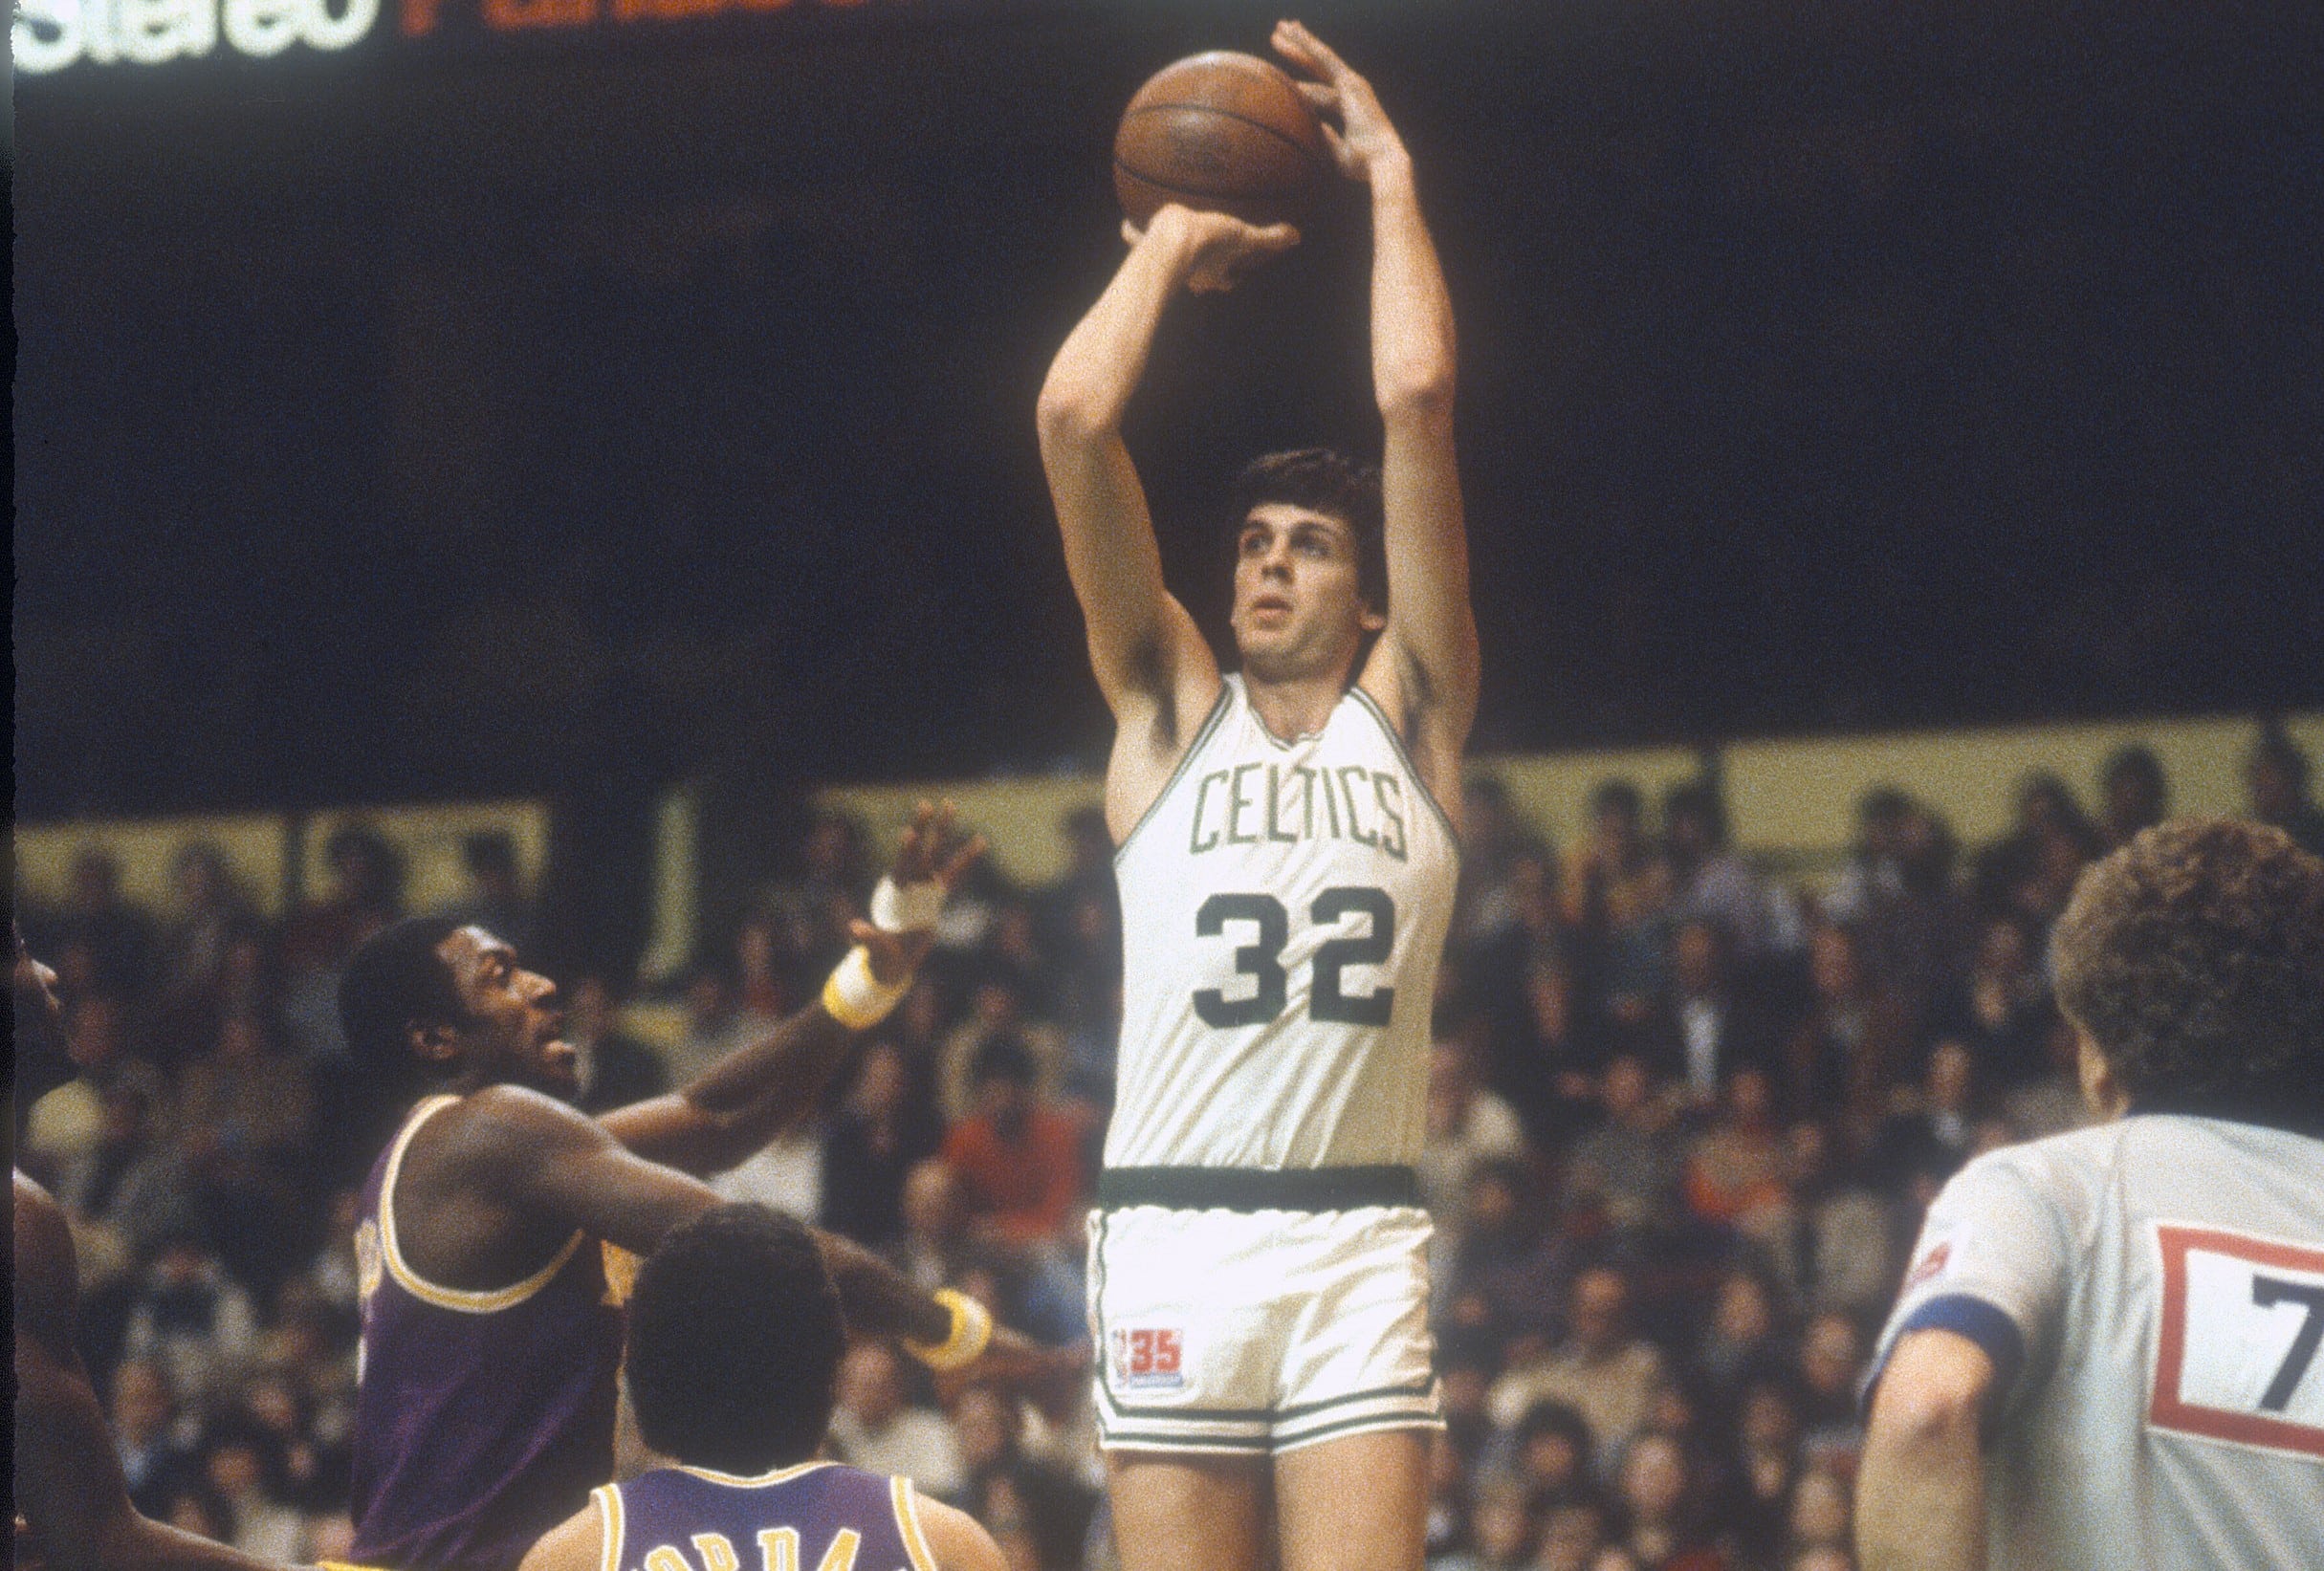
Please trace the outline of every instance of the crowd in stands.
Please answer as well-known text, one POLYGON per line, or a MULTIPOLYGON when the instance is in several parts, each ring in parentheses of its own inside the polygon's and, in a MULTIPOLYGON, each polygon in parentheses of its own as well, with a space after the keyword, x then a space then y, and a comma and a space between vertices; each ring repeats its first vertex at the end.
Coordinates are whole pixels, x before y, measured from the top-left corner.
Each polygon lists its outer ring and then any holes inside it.
MULTIPOLYGON (((1923 1209, 1949 1174, 1977 1152, 2075 1124, 2072 1042, 2045 983, 2046 938, 2084 864, 2167 813, 2168 785, 2151 752, 2117 754, 2090 810, 2051 775, 2024 781, 2011 832, 1970 855, 1906 788, 1867 796, 1847 867, 1814 891, 1765 875, 1729 846, 1717 790, 1689 784, 1654 802, 1621 780, 1599 788, 1583 840, 1549 845, 1483 775, 1467 788, 1462 880, 1436 1011, 1422 1188, 1435 1219, 1435 1325, 1448 1429, 1436 1448, 1428 1553, 1438 1571, 1845 1571, 1865 1364, 1923 1209)), ((350 1241, 355 1189, 388 1126, 338 1042, 333 989, 351 948, 403 912, 397 855, 386 840, 355 826, 329 844, 330 891, 266 922, 208 846, 180 852, 166 913, 132 906, 104 856, 83 856, 61 908, 21 907, 28 941, 59 971, 76 1080, 33 1107, 20 1159, 71 1211, 85 1281, 82 1336, 142 1510, 284 1561, 343 1553, 359 1284, 350 1241)), ((922 979, 833 1085, 820 1115, 721 1182, 883 1249, 916 1281, 964 1284, 1030 1334, 1059 1342, 1083 1337, 1082 1233, 1108 1103, 1120 1001, 1119 913, 1104 821, 1075 817, 1070 871, 1050 886, 1019 890, 982 867, 951 905, 922 979)), ((832 1446, 849 1461, 904 1473, 977 1513, 1026 1571, 1104 1564, 1107 1539, 1086 1413, 1043 1414, 981 1385, 937 1386, 888 1346, 864 1344, 845 1360, 832 1446)), ((819 819, 796 867, 683 979, 684 1039, 658 1051, 625 1034, 616 987, 601 976, 560 977, 589 1107, 622 1105, 687 1076, 813 997, 876 873, 855 824, 819 819)), ((2271 731, 2249 761, 2250 811, 2324 850, 2303 755, 2271 731)), ((538 927, 504 839, 471 842, 468 915, 524 947, 538 927)))

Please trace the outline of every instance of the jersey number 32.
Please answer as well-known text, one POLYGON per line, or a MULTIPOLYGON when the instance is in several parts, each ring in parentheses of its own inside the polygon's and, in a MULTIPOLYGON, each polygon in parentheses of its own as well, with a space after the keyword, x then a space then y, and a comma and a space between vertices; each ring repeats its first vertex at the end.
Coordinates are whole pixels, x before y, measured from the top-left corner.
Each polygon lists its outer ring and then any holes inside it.
MULTIPOLYGON (((1390 1021, 1394 990, 1387 985, 1351 997, 1343 987, 1343 969, 1350 965, 1376 966, 1388 961, 1393 949, 1395 910, 1386 890, 1369 886, 1335 886, 1319 893, 1307 914, 1316 927, 1337 927, 1351 916, 1370 917, 1369 931, 1322 943, 1313 955, 1308 1015, 1315 1021, 1382 1027, 1390 1021)), ((1289 912, 1276 896, 1262 893, 1216 893, 1196 912, 1197 937, 1217 938, 1230 921, 1256 924, 1255 941, 1235 949, 1236 971, 1256 980, 1250 995, 1230 998, 1220 989, 1201 989, 1192 995, 1195 1014, 1213 1028, 1244 1027, 1271 1022, 1283 1013, 1288 997, 1288 976, 1281 958, 1289 939, 1289 912)))

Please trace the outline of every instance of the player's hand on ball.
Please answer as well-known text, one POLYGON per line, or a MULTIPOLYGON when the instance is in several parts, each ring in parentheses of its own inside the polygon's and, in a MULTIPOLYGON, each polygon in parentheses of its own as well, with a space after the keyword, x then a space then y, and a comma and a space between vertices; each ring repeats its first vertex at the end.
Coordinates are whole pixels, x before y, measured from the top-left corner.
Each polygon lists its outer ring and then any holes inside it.
POLYGON ((1297 82, 1300 92, 1323 120, 1324 136, 1342 172, 1352 179, 1367 179, 1377 169, 1409 162, 1406 151, 1369 82, 1299 21, 1280 21, 1271 38, 1272 46, 1293 68, 1316 79, 1297 82))
MULTIPOLYGON (((949 800, 937 806, 925 801, 918 803, 911 821, 904 833, 890 876, 899 886, 935 882, 949 894, 988 846, 982 835, 964 838, 956 830, 954 806, 949 800)), ((848 924, 850 939, 867 950, 874 978, 885 985, 892 985, 914 972, 932 948, 934 927, 918 927, 903 932, 889 932, 859 919, 848 924)))
POLYGON ((1187 288, 1193 293, 1220 293, 1230 290, 1260 263, 1299 244, 1299 230, 1285 222, 1260 228, 1224 213, 1193 209, 1173 203, 1159 209, 1146 230, 1125 220, 1122 232, 1133 249, 1151 237, 1174 240, 1180 247, 1182 275, 1187 288))

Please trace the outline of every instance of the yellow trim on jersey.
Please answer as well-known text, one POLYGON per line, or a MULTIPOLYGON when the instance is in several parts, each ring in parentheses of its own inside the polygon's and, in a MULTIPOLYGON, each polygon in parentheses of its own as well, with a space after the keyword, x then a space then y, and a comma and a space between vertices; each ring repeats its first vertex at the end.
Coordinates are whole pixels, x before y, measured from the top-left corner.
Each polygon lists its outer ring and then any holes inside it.
POLYGON ((910 1479, 899 1475, 891 1478, 891 1495, 900 1535, 915 1571, 937 1571, 935 1561, 924 1537, 918 1516, 916 1496, 910 1479))
POLYGON ((591 1497, 599 1507, 601 1518, 601 1571, 619 1571, 625 1527, 619 1485, 609 1484, 592 1489, 591 1497))
POLYGON ((449 1095, 427 1099, 417 1106, 395 1142, 382 1185, 378 1208, 382 1251, 388 1273, 406 1291, 422 1301, 459 1313, 485 1314, 512 1308, 537 1293, 564 1267, 585 1237, 578 1230, 544 1267, 516 1284, 498 1290, 460 1290, 442 1287, 426 1280, 410 1268, 402 1255, 393 1215, 393 1195, 409 1141, 427 1121, 461 1099, 449 1095))
POLYGON ((348 1562, 326 1560, 317 1561, 318 1571, 383 1571, 383 1568, 366 1567, 348 1562))
POLYGON ((829 1460, 818 1459, 783 1467, 756 1476, 739 1476, 701 1467, 680 1464, 675 1470, 706 1480, 732 1487, 752 1488, 782 1483, 816 1470, 834 1465, 829 1460))

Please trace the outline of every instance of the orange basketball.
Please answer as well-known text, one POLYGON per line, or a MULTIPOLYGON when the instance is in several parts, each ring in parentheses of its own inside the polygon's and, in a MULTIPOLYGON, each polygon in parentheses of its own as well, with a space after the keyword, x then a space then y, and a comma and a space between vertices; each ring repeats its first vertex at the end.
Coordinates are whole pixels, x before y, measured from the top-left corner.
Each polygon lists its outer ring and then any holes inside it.
POLYGON ((1303 217, 1329 174, 1333 163, 1316 117, 1285 73, 1265 59, 1235 52, 1209 52, 1179 60, 1155 75, 1134 96, 1122 118, 1114 144, 1113 163, 1116 192, 1128 218, 1142 227, 1166 203, 1225 212, 1261 226, 1303 217))

